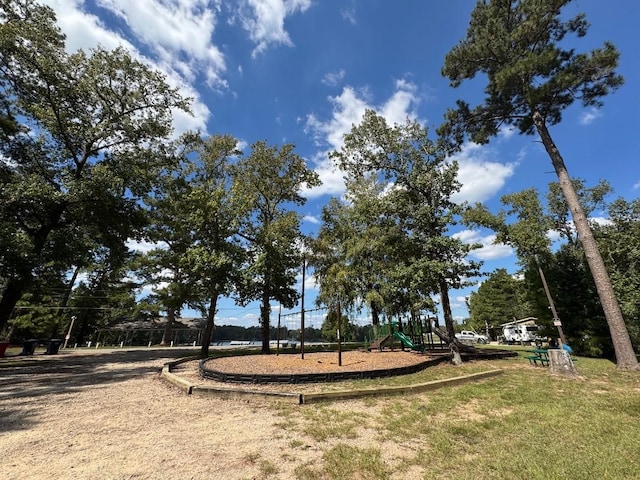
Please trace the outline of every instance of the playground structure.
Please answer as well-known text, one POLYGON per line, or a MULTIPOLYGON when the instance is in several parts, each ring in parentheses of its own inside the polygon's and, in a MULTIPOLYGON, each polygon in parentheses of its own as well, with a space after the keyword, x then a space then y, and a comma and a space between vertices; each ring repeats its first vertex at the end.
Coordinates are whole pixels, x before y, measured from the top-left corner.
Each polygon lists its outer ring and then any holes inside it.
MULTIPOLYGON (((428 367, 447 361, 451 358, 451 348, 446 341, 446 334, 439 329, 435 318, 414 318, 403 323, 399 321, 390 321, 384 324, 372 326, 372 340, 366 342, 366 347, 350 351, 365 355, 370 359, 378 360, 389 355, 399 355, 416 359, 410 365, 394 368, 385 363, 384 368, 376 367, 376 362, 364 359, 359 362, 364 368, 352 369, 351 364, 342 366, 342 326, 339 320, 337 340, 337 365, 339 369, 332 371, 324 371, 320 368, 309 370, 305 368, 292 368, 292 359, 296 358, 300 366, 305 363, 304 336, 300 336, 299 351, 278 355, 278 348, 275 356, 259 355, 250 359, 246 370, 225 371, 224 368, 217 368, 215 356, 201 360, 199 366, 200 377, 227 383, 244 383, 251 384, 274 383, 311 383, 378 378, 416 373, 428 367), (275 360, 272 366, 277 366, 286 368, 262 371, 260 362, 265 356, 275 360), (399 351, 393 352, 397 345, 399 350, 407 348, 416 354, 404 354, 399 351), (372 353, 372 349, 382 352, 385 348, 389 348, 386 353, 372 353)), ((283 322, 289 332, 299 323, 302 332, 306 313, 309 319, 312 313, 323 319, 329 309, 314 309, 278 316, 278 336, 283 322)), ((466 360, 510 357, 517 356, 517 352, 493 349, 487 350, 478 350, 473 347, 461 345, 460 353, 466 360)), ((317 365, 316 361, 312 360, 305 367, 317 365)), ((307 358, 308 360, 318 353, 310 353, 307 358)))
POLYGON ((432 322, 436 322, 436 319, 432 318, 417 317, 409 320, 404 324, 400 321, 391 321, 381 325, 373 326, 373 332, 372 339, 368 347, 369 350, 381 350, 387 347, 393 349, 398 343, 401 348, 406 347, 414 351, 420 352, 441 351, 449 349, 448 345, 442 341, 435 331, 432 322))
MULTIPOLYGON (((445 343, 432 324, 437 325, 437 319, 433 317, 417 317, 406 320, 403 324, 402 320, 390 320, 384 324, 373 325, 370 337, 366 339, 365 344, 368 350, 381 350, 385 348, 402 348, 406 347, 417 352, 440 352, 444 350, 449 350, 449 346, 445 343)), ((303 332, 306 317, 306 326, 321 326, 330 308, 323 307, 284 314, 279 314, 277 333, 281 332, 281 326, 285 326, 288 331, 300 329, 300 348, 304 359, 304 336, 303 332)), ((338 346, 343 342, 343 334, 338 339, 338 346)))

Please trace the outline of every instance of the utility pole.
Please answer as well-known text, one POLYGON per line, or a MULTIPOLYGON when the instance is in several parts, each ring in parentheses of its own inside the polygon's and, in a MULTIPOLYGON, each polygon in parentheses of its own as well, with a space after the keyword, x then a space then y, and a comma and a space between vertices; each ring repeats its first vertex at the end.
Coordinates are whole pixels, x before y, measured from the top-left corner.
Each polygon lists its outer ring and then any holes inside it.
POLYGON ((304 346, 305 322, 305 283, 306 261, 306 257, 303 253, 302 272, 302 277, 301 300, 301 331, 300 335, 301 351, 301 359, 305 360, 304 359, 304 346))
POLYGON ((543 271, 537 255, 534 255, 535 260, 537 265, 539 274, 548 300, 553 317, 553 324, 557 327, 562 347, 562 344, 566 344, 566 340, 563 331, 561 322, 558 316, 556 311, 554 302, 549 290, 544 273, 543 271))

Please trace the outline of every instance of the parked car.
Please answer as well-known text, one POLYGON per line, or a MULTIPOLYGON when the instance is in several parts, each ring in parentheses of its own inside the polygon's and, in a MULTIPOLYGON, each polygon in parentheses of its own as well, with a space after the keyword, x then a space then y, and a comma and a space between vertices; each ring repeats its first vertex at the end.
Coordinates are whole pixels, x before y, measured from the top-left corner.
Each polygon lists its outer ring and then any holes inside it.
POLYGON ((486 344, 489 342, 489 338, 485 335, 479 334, 474 331, 468 330, 463 330, 460 332, 455 334, 455 336, 458 340, 463 341, 477 343, 482 344, 486 344))

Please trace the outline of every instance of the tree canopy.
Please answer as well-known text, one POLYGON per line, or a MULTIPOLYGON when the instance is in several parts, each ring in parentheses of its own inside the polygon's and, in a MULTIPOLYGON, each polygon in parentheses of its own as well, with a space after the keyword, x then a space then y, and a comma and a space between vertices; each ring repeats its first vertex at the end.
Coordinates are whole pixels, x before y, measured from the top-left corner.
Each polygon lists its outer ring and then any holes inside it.
MULTIPOLYGON (((385 263, 374 260, 378 257, 388 259, 385 270, 369 274, 364 278, 384 278, 384 282, 360 282, 356 288, 357 296, 384 301, 384 309, 391 314, 409 313, 413 315, 432 306, 430 296, 439 293, 448 334, 453 345, 455 331, 449 301, 448 289, 461 287, 478 272, 479 263, 467 260, 466 255, 475 245, 466 245, 450 233, 450 228, 456 224, 464 208, 451 200, 452 194, 458 191, 457 165, 446 160, 437 143, 429 138, 427 129, 415 121, 407 120, 406 124, 389 126, 384 118, 371 111, 366 111, 361 123, 345 135, 343 148, 331 154, 345 173, 347 185, 355 191, 370 182, 379 182, 382 187, 370 188, 369 195, 355 195, 349 199, 372 203, 370 194, 377 197, 376 203, 381 209, 368 212, 367 231, 356 234, 369 236, 351 241, 362 252, 379 241, 372 234, 379 232, 386 246, 366 254, 371 266, 385 269, 385 263)), ((362 269, 362 263, 347 255, 344 272, 353 276, 354 269, 362 269)))
POLYGON ((616 71, 620 54, 610 42, 585 54, 564 47, 567 35, 585 36, 589 26, 583 14, 570 18, 563 17, 562 9, 571 0, 483 0, 478 2, 472 13, 466 36, 446 56, 442 74, 450 80, 451 86, 457 87, 464 81, 483 73, 486 82, 484 102, 474 107, 461 100, 457 100, 457 108, 448 110, 444 123, 438 131, 450 151, 458 149, 465 139, 484 144, 504 126, 513 125, 523 134, 538 134, 553 165, 585 253, 607 319, 619 369, 640 370, 615 293, 586 215, 581 205, 562 156, 548 129, 561 121, 563 110, 578 100, 585 106, 602 106, 602 98, 621 86, 624 80, 616 71))
POLYGON ((0 139, 2 156, 0 197, 3 207, 0 220, 2 261, 0 274, 4 284, 0 306, 0 329, 5 327, 15 305, 29 286, 44 268, 62 271, 87 262, 86 255, 93 251, 91 243, 112 248, 122 245, 141 225, 141 207, 137 200, 146 192, 164 163, 172 129, 172 113, 174 109, 188 111, 188 102, 174 89, 169 87, 162 74, 135 60, 122 47, 111 51, 100 48, 87 52, 66 53, 63 35, 55 22, 53 11, 30 0, 3 0, 0 5, 0 95, 3 111, 3 134, 0 139))
POLYGON ((235 293, 241 304, 256 300, 261 302, 262 348, 263 353, 269 353, 270 300, 274 300, 287 308, 291 308, 296 304, 299 294, 294 288, 296 273, 302 266, 302 253, 299 247, 302 237, 300 230, 300 215, 290 207, 304 204, 306 199, 299 194, 303 187, 312 187, 321 184, 317 173, 308 168, 304 159, 294 152, 294 145, 288 144, 281 147, 270 146, 264 140, 252 144, 250 154, 240 159, 233 168, 234 188, 238 194, 245 198, 251 207, 247 216, 242 219, 238 233, 243 239, 248 258, 241 283, 235 293))

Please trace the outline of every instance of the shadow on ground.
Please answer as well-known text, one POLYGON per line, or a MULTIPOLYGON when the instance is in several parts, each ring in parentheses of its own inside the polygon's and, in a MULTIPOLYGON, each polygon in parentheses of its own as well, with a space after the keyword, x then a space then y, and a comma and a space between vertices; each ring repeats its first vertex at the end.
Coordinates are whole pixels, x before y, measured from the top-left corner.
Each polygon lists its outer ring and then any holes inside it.
POLYGON ((198 350, 179 348, 114 350, 85 353, 79 352, 63 352, 58 355, 49 355, 37 354, 32 357, 6 357, 0 360, 0 402, 15 398, 36 397, 46 395, 53 395, 73 392, 86 387, 100 387, 138 377, 159 372, 164 362, 197 354, 198 350))

